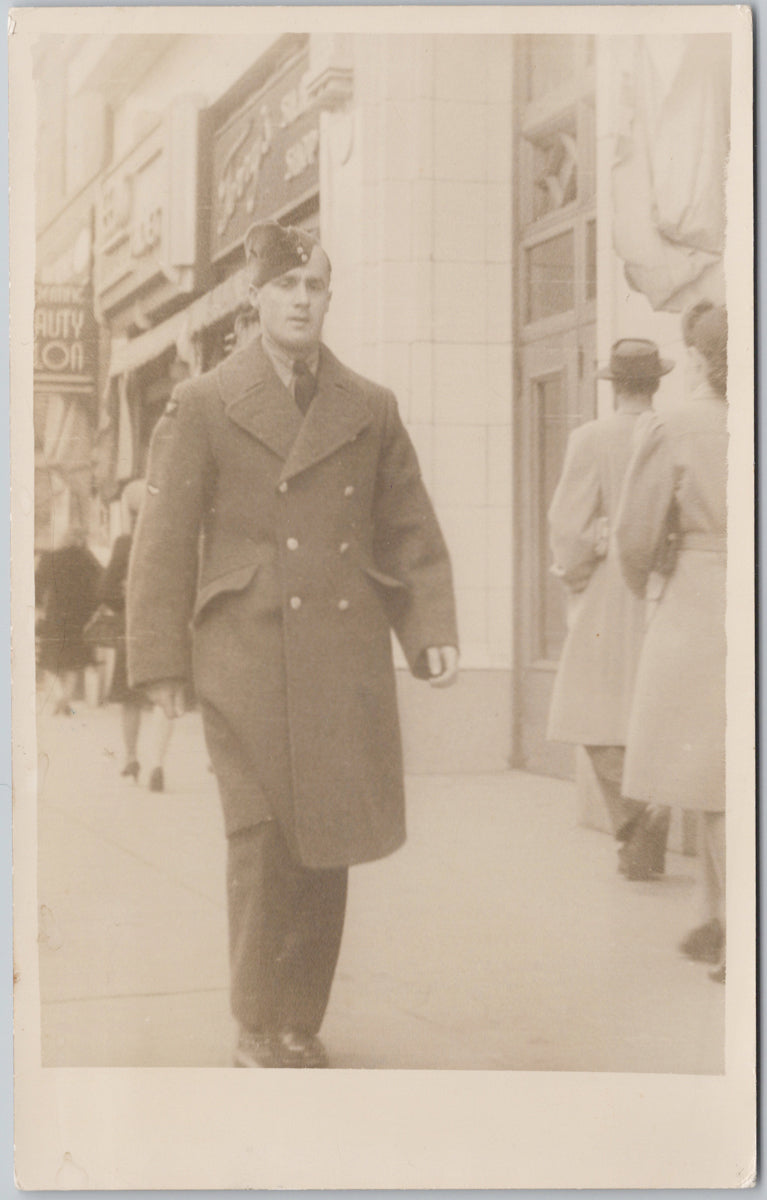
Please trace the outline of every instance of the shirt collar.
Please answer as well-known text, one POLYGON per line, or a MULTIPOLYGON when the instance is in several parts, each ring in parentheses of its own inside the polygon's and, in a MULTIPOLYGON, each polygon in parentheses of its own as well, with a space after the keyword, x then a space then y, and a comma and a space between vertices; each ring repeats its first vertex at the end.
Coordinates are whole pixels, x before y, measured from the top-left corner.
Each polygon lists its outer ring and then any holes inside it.
POLYGON ((645 400, 633 396, 629 396, 624 398, 616 405, 616 412, 634 415, 649 411, 652 407, 652 403, 645 400))
POLYGON ((294 363, 299 358, 304 361, 312 374, 316 377, 319 365, 319 347, 315 348, 312 352, 306 355, 292 356, 274 342, 265 330, 262 333, 262 345, 277 373, 279 378, 288 389, 292 388, 294 363))

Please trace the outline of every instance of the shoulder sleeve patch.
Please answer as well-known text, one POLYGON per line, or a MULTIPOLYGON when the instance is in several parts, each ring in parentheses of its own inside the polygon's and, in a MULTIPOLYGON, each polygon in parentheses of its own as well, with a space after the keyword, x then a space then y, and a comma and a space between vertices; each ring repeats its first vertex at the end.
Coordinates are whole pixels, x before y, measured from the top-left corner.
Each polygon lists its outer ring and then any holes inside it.
POLYGON ((170 399, 167 403, 164 410, 164 416, 169 418, 176 416, 179 406, 179 402, 175 399, 170 399))

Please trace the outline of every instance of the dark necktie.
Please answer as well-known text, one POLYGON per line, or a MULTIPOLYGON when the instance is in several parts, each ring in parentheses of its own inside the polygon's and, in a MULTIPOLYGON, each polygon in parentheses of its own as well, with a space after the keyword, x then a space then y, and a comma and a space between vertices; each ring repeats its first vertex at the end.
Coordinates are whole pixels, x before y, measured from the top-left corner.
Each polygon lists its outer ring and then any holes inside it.
POLYGON ((301 412, 305 415, 311 403, 315 390, 315 379, 307 365, 303 360, 296 360, 293 369, 293 377, 294 381, 293 394, 296 403, 301 412))

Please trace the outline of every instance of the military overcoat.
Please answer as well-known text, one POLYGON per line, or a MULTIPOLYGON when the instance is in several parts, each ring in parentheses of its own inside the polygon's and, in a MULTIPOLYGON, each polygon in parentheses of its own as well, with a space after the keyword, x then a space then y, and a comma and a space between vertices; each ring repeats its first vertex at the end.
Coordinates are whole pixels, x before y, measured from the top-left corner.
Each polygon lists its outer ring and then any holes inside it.
POLYGON ((645 627, 645 600, 629 589, 622 576, 615 538, 615 522, 624 476, 630 459, 632 438, 640 410, 621 409, 607 418, 591 421, 574 430, 570 437, 562 473, 549 510, 549 519, 553 557, 566 585, 579 589, 570 597, 570 626, 560 661, 552 695, 548 731, 549 739, 583 745, 625 745, 636 671, 645 627))
POLYGON ((278 820, 297 859, 309 867, 335 867, 378 858, 398 848, 405 836, 402 758, 390 629, 394 628, 413 673, 426 678, 425 649, 432 645, 458 645, 449 556, 393 394, 344 367, 325 347, 321 347, 317 391, 306 417, 302 417, 257 338, 207 374, 179 385, 153 437, 145 503, 134 541, 128 593, 129 672, 133 686, 163 679, 191 679, 201 708, 211 761, 218 778, 228 835, 270 817, 278 820))
POLYGON ((643 418, 628 471, 617 524, 617 538, 625 577, 634 591, 641 595, 666 528, 672 520, 679 540, 676 563, 649 623, 640 658, 629 725, 623 788, 627 797, 719 812, 725 808, 725 737, 727 465, 727 404, 704 384, 690 400, 662 416, 643 418))

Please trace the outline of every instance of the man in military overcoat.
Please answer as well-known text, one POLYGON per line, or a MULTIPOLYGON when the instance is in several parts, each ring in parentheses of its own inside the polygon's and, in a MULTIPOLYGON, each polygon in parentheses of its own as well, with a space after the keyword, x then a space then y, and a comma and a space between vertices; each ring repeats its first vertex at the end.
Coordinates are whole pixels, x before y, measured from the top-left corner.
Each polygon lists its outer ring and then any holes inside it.
POLYGON ((242 1066, 325 1066, 328 1058, 318 1037, 340 948, 349 866, 391 854, 405 839, 403 772, 390 631, 393 627, 413 674, 441 687, 453 682, 457 672, 457 635, 449 556, 393 394, 346 369, 320 341, 330 297, 330 261, 321 246, 305 232, 268 222, 253 227, 245 239, 261 333, 207 374, 179 385, 155 432, 150 455, 146 501, 134 544, 127 601, 130 680, 174 716, 184 711, 186 683, 193 683, 222 800, 227 840, 232 1008, 240 1028, 235 1064, 242 1066))

